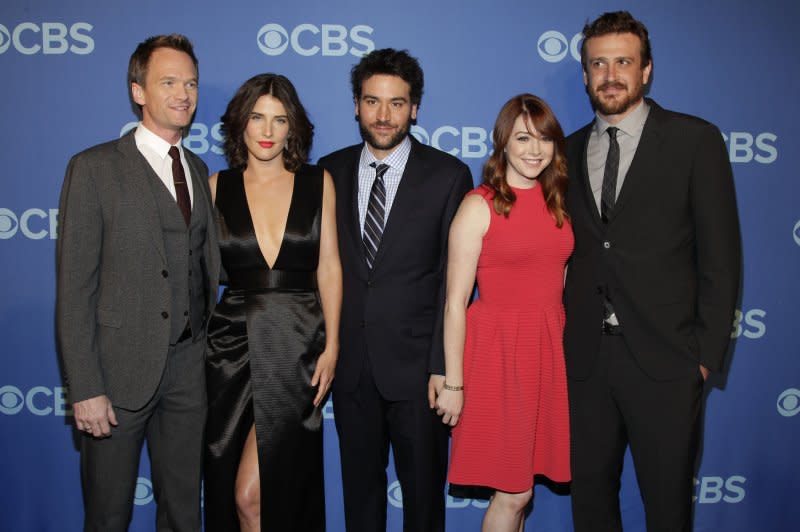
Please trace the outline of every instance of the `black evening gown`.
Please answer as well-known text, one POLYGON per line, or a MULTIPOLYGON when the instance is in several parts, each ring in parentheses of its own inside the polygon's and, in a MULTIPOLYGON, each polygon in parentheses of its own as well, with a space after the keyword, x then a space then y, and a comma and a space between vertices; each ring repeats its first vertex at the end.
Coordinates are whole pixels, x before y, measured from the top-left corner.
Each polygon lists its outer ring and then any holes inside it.
POLYGON ((234 490, 241 452, 251 425, 255 424, 260 472, 262 531, 323 531, 325 527, 322 420, 321 411, 312 404, 316 391, 310 384, 316 363, 325 346, 324 324, 316 281, 319 252, 323 186, 322 168, 305 164, 296 174, 284 236, 274 265, 270 268, 258 247, 240 170, 224 170, 218 176, 215 206, 222 261, 227 277, 228 285, 209 323, 206 373, 208 394, 204 496, 205 530, 209 532, 239 531, 234 490))

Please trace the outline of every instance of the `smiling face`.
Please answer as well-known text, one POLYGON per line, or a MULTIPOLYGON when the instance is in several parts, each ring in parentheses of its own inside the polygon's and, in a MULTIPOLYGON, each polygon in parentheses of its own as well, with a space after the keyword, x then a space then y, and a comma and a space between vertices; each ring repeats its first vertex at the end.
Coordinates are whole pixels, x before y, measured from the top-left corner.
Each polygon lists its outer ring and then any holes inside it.
POLYGON ((417 112, 417 104, 411 104, 410 95, 410 85, 400 77, 392 75, 376 74, 364 80, 360 99, 356 103, 355 110, 362 136, 375 157, 381 160, 388 156, 395 147, 401 143, 408 134, 412 120, 416 120, 417 112))
POLYGON ((510 186, 520 188, 529 188, 535 185, 534 181, 547 167, 553 161, 554 151, 554 142, 550 139, 541 135, 521 113, 515 120, 511 135, 505 147, 506 169, 506 181, 510 186))
POLYGON ((248 152, 248 165, 254 162, 262 162, 273 161, 281 157, 290 131, 288 115, 284 105, 276 98, 268 94, 259 97, 250 113, 243 136, 248 152))
POLYGON ((641 102, 644 94, 644 87, 649 81, 652 68, 652 62, 642 67, 641 52, 641 43, 639 37, 632 33, 612 33, 589 38, 585 43, 586 55, 586 66, 584 72, 584 80, 590 100, 600 116, 610 123, 616 124, 641 102))
POLYGON ((142 124, 148 129, 171 144, 175 144, 180 138, 182 130, 190 124, 197 105, 198 91, 197 71, 191 57, 184 52, 170 48, 161 47, 153 51, 148 63, 144 85, 133 82, 131 91, 134 101, 142 107, 142 124))

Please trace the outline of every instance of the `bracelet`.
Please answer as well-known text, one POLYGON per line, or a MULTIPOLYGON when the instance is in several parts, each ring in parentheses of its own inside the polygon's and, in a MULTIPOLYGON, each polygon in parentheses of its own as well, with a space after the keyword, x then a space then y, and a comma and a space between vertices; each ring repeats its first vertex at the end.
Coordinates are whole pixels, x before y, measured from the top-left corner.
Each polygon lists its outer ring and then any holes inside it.
POLYGON ((463 385, 455 386, 450 385, 445 382, 443 385, 443 389, 451 391, 461 391, 465 390, 463 385))

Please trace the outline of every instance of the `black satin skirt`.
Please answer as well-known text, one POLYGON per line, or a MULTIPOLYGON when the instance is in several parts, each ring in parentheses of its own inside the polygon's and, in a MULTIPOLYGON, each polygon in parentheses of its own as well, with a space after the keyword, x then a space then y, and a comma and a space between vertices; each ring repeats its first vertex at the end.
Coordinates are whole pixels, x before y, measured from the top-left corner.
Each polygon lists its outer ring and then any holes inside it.
POLYGON ((312 405, 317 390, 310 385, 317 359, 325 347, 324 322, 317 291, 251 290, 229 290, 224 293, 209 324, 207 361, 208 415, 206 431, 205 483, 204 496, 205 529, 209 532, 239 531, 235 502, 235 482, 242 450, 250 428, 255 424, 260 477, 262 531, 325 531, 322 418, 320 409, 312 405))

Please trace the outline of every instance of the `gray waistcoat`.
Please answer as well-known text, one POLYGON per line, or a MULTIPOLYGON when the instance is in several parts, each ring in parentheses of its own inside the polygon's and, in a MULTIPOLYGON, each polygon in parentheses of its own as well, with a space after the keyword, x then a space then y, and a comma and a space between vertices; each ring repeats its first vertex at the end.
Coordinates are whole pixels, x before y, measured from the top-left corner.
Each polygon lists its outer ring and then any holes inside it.
POLYGON ((197 338, 202 332, 206 315, 208 277, 205 259, 203 253, 209 217, 206 206, 198 189, 200 185, 193 181, 195 194, 193 199, 190 226, 186 225, 176 201, 160 181, 155 178, 150 180, 160 215, 167 261, 167 268, 160 273, 169 281, 171 296, 171 308, 169 312, 170 326, 170 343, 174 344, 182 334, 189 320, 193 336, 197 338))

